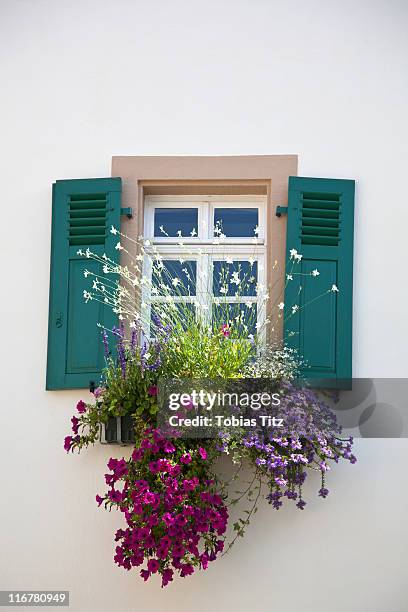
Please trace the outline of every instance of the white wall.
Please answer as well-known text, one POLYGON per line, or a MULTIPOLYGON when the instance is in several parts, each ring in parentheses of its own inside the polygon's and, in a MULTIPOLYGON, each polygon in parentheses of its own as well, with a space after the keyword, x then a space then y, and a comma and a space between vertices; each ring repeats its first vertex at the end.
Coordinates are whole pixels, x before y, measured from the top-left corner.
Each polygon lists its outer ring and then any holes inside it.
POLYGON ((214 1, 64 0, 0 0, 1 90, 0 105, 2 253, 2 397, 1 422, 0 589, 70 589, 73 611, 139 611, 272 610, 403 612, 408 608, 406 555, 408 494, 406 484, 407 440, 359 440, 357 466, 342 465, 329 476, 333 492, 326 501, 318 500, 310 489, 308 508, 302 513, 290 507, 276 513, 265 505, 239 547, 208 570, 161 591, 156 581, 148 584, 112 565, 113 533, 119 517, 96 509, 94 494, 103 490, 103 467, 112 449, 97 447, 78 457, 66 456, 61 446, 79 392, 44 392, 47 330, 51 197, 51 182, 58 178, 107 176, 112 154, 252 154, 299 153, 299 175, 357 178, 354 341, 355 376, 406 376, 408 331, 405 247, 407 239, 407 107, 408 5, 405 0, 214 1))

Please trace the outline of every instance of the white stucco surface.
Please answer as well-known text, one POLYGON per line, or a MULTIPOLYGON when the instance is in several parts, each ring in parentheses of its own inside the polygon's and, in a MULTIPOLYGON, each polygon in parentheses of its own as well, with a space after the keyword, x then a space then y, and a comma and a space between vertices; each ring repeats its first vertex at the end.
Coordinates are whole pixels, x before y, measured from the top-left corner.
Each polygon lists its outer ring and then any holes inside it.
POLYGON ((265 504, 237 548, 207 571, 160 590, 157 580, 147 584, 113 565, 113 533, 120 518, 97 508, 93 496, 104 489, 104 465, 113 449, 98 446, 76 457, 66 455, 61 447, 75 403, 85 392, 45 392, 52 181, 59 178, 109 176, 111 155, 299 154, 299 175, 357 179, 355 254, 354 368, 355 376, 405 377, 407 372, 408 340, 406 253, 408 219, 407 184, 408 5, 404 0, 214 1, 64 0, 0 0, 0 124, 2 251, 0 464, 2 472, 0 494, 0 589, 63 589, 71 591, 71 609, 76 612, 106 611, 177 612, 214 610, 312 612, 404 612, 408 609, 406 552, 408 544, 407 440, 359 440, 356 445, 357 465, 340 465, 328 478, 332 494, 323 502, 309 488, 308 505, 303 514, 290 506, 276 513, 265 504))

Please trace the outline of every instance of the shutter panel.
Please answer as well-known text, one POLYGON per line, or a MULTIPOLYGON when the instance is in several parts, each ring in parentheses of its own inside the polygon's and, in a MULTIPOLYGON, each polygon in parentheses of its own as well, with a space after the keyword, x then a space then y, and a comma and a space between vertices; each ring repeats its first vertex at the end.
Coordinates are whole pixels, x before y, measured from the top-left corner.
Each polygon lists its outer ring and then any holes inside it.
POLYGON ((121 178, 116 178, 61 180, 53 184, 53 195, 49 313, 47 375, 46 389, 87 388, 93 382, 97 386, 104 363, 104 357, 100 330, 97 326, 98 322, 110 329, 117 323, 117 317, 110 308, 96 301, 84 302, 83 290, 88 288, 93 280, 84 277, 84 269, 100 273, 100 263, 77 255, 78 248, 84 250, 89 247, 91 251, 100 255, 104 253, 112 260, 119 262, 119 251, 115 249, 118 238, 109 232, 111 225, 120 228, 121 178))
POLYGON ((287 238, 287 274, 292 268, 289 251, 295 248, 302 257, 301 262, 293 267, 293 272, 301 272, 309 276, 296 276, 286 282, 285 299, 285 319, 284 334, 287 345, 298 350, 308 365, 302 370, 302 376, 312 379, 313 386, 338 387, 348 387, 352 376, 352 312, 354 200, 355 182, 350 180, 315 178, 289 177, 287 238), (331 292, 319 297, 334 285, 338 286, 339 292, 331 292), (299 305, 299 311, 292 315, 292 307, 295 303, 299 305), (318 277, 309 275, 315 268, 321 273, 318 277))

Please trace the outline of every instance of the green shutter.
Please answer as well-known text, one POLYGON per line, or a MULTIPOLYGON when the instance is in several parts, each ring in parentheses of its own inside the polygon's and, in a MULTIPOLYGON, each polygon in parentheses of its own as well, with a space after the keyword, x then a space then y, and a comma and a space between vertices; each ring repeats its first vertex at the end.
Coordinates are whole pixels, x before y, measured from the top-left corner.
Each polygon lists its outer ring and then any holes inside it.
POLYGON ((92 280, 84 277, 84 269, 100 273, 100 263, 77 255, 78 248, 84 251, 88 248, 99 255, 105 254, 114 261, 118 261, 119 250, 114 249, 118 238, 109 232, 111 225, 119 228, 121 200, 121 178, 117 178, 60 180, 53 184, 50 288, 47 373, 46 389, 88 388, 91 383, 98 384, 104 363, 104 357, 100 330, 97 326, 98 321, 110 329, 118 322, 111 309, 96 301, 85 303, 82 291, 89 288, 92 280))
POLYGON ((288 274, 292 268, 289 251, 295 248, 302 257, 301 262, 293 267, 293 272, 301 272, 307 276, 293 275, 293 280, 286 281, 284 337, 287 345, 297 349, 308 365, 302 370, 302 377, 313 379, 314 386, 347 386, 352 376, 352 312, 354 200, 355 182, 350 180, 317 178, 289 177, 287 240, 286 254, 288 274), (335 284, 340 292, 331 292, 319 297, 335 284), (315 268, 321 273, 318 277, 309 275, 315 268), (296 303, 300 310, 292 315, 292 307, 296 303))

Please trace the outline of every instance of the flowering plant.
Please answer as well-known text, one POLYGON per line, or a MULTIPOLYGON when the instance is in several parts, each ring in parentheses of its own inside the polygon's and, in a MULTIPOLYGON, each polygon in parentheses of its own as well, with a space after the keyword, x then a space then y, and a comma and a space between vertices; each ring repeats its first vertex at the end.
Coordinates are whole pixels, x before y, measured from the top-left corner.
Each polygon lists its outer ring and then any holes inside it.
POLYGON ((207 568, 209 562, 214 560, 224 547, 224 541, 221 537, 226 531, 228 512, 221 497, 216 492, 214 480, 210 478, 207 463, 209 459, 207 451, 203 446, 188 444, 183 440, 170 441, 154 429, 146 429, 137 448, 133 452, 129 461, 110 459, 108 466, 111 472, 104 477, 110 488, 104 497, 97 496, 98 503, 116 507, 124 514, 128 529, 118 529, 115 539, 120 543, 116 548, 115 563, 127 569, 147 563, 140 573, 145 581, 153 574, 160 573, 163 587, 172 580, 175 570, 182 577, 193 574, 195 567, 207 568), (118 488, 119 483, 123 483, 122 489, 118 488))
MULTIPOLYGON (((241 278, 238 270, 223 268, 220 273, 218 297, 211 297, 218 316, 210 320, 204 307, 208 301, 191 289, 194 280, 187 266, 183 269, 184 279, 172 276, 156 248, 147 241, 140 240, 135 257, 119 241, 117 247, 131 259, 131 267, 121 266, 88 250, 79 254, 100 262, 104 276, 85 271, 85 276, 93 275, 92 290, 83 292, 87 301, 98 300, 114 309, 120 321, 119 329, 101 330, 105 351, 106 365, 100 385, 94 392, 94 403, 77 402, 77 413, 71 419, 73 435, 65 437, 64 448, 68 451, 80 450, 97 441, 102 426, 113 416, 132 415, 136 442, 130 458, 109 459, 105 481, 109 488, 103 496, 97 495, 97 504, 118 509, 124 516, 126 528, 117 530, 115 562, 126 570, 141 566, 140 575, 145 581, 155 574, 160 574, 163 587, 172 581, 175 574, 185 577, 200 569, 204 569, 223 551, 228 519, 228 507, 246 498, 251 506, 233 526, 235 533, 226 550, 241 536, 256 510, 263 488, 267 500, 276 509, 281 508, 284 498, 295 501, 298 509, 305 509, 302 488, 309 470, 319 471, 321 478, 320 497, 327 497, 326 476, 330 463, 345 459, 355 463, 351 438, 343 439, 334 414, 310 389, 298 389, 292 382, 300 365, 299 355, 284 346, 268 345, 266 327, 276 324, 270 316, 259 317, 269 298, 266 288, 257 285, 255 291, 245 289, 246 283, 254 283, 252 268, 241 278), (285 432, 261 428, 231 431, 220 429, 217 439, 183 439, 178 431, 171 440, 156 425, 157 393, 160 378, 185 379, 219 378, 224 379, 266 378, 280 382, 281 410, 285 423, 285 432), (243 465, 251 465, 253 477, 239 497, 231 498, 227 481, 216 473, 215 460, 226 453, 238 467, 232 479, 237 478, 243 465), (237 287, 234 304, 229 301, 231 284, 237 287), (147 262, 153 273, 149 276, 143 274, 147 262)), ((301 255, 291 250, 292 267, 286 281, 293 280, 301 255)), ((277 318, 282 318, 283 302, 277 304, 277 318)), ((296 303, 288 312, 295 317, 300 308, 296 303)), ((334 285, 322 295, 338 292, 334 285)), ((112 233, 125 237, 113 227, 112 233)), ((319 276, 317 269, 310 276, 319 276)))

